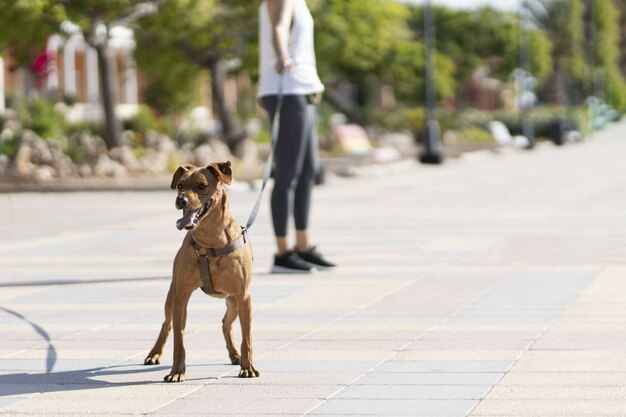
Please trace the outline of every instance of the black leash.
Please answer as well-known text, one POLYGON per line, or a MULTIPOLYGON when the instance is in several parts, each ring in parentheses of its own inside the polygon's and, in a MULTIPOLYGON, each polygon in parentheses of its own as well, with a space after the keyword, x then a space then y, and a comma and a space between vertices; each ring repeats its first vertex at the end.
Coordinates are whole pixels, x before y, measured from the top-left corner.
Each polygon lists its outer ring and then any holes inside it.
POLYGON ((260 193, 253 207, 245 226, 243 228, 243 234, 247 233, 253 224, 258 214, 263 194, 270 177, 273 161, 274 154, 278 138, 280 115, 283 103, 284 96, 283 91, 283 76, 281 75, 279 83, 278 100, 277 106, 274 115, 271 128, 271 141, 270 152, 264 168, 262 184, 260 193))

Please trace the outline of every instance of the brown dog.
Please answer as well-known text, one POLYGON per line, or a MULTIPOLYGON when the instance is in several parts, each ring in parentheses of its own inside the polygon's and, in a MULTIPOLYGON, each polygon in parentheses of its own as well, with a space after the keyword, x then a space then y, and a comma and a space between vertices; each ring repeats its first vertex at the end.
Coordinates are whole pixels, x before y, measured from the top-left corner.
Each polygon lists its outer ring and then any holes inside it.
POLYGON ((240 377, 257 377, 260 373, 254 368, 251 344, 251 328, 252 306, 248 288, 251 282, 252 264, 252 252, 250 243, 239 225, 230 213, 227 194, 223 184, 231 184, 232 178, 231 165, 229 161, 224 163, 214 163, 205 168, 199 168, 192 165, 184 165, 178 168, 173 177, 171 188, 179 190, 175 206, 183 212, 183 217, 177 221, 177 228, 188 232, 174 260, 173 277, 165 304, 165 319, 155 345, 145 360, 146 365, 159 364, 165 343, 173 323, 174 339, 173 366, 170 373, 163 379, 167 382, 183 382, 185 373, 185 352, 183 340, 186 321, 188 302, 192 293, 200 287, 211 296, 225 298, 227 310, 222 321, 222 329, 231 363, 241 365, 240 377), (232 324, 239 315, 242 333, 241 356, 235 347, 232 332, 232 324))

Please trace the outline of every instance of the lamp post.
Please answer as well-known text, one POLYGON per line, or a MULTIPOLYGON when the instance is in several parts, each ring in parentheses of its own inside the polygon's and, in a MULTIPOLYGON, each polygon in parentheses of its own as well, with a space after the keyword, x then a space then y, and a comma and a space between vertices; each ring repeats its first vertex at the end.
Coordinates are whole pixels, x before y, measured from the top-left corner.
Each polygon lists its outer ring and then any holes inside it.
POLYGON ((435 116, 436 98, 433 56, 435 37, 435 25, 433 12, 430 0, 425 0, 424 9, 424 27, 425 49, 425 91, 426 113, 426 123, 423 141, 423 149, 419 156, 420 163, 429 164, 441 164, 443 161, 443 154, 441 153, 440 136, 440 130, 435 116))
POLYGON ((529 116, 529 107, 533 105, 523 98, 530 96, 529 85, 530 81, 529 48, 527 22, 526 24, 527 0, 522 0, 519 13, 520 51, 520 67, 524 75, 520 79, 520 95, 521 99, 519 104, 521 108, 521 119, 522 133, 528 141, 525 149, 533 149, 535 146, 535 140, 534 127, 529 116))

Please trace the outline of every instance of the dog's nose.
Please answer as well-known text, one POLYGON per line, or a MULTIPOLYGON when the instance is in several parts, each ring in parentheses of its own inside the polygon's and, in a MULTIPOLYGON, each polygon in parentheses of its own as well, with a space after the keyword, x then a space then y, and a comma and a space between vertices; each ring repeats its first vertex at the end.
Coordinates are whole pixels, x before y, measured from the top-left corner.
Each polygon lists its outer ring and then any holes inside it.
POLYGON ((177 209, 183 209, 187 206, 188 202, 188 199, 184 196, 178 196, 175 203, 177 209))

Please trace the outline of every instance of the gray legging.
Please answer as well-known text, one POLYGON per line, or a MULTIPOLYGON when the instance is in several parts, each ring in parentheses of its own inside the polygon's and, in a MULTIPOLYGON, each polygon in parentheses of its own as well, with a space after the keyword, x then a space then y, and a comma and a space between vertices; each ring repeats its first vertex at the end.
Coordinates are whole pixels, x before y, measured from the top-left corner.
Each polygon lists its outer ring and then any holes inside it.
MULTIPOLYGON (((307 230, 312 188, 318 163, 316 131, 315 127, 316 111, 315 106, 309 104, 306 97, 302 95, 285 95, 281 109, 278 137, 274 158, 274 186, 271 197, 271 208, 275 237, 287 237, 289 214, 293 211, 296 230, 307 230)), ((272 122, 278 102, 277 95, 263 96, 260 101, 262 106, 268 113, 272 122)))

